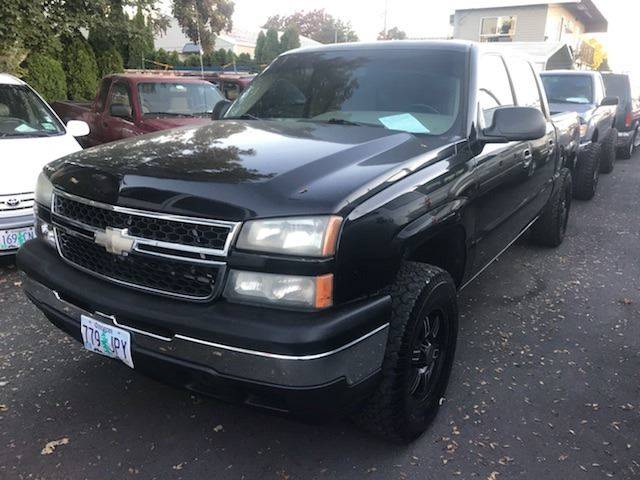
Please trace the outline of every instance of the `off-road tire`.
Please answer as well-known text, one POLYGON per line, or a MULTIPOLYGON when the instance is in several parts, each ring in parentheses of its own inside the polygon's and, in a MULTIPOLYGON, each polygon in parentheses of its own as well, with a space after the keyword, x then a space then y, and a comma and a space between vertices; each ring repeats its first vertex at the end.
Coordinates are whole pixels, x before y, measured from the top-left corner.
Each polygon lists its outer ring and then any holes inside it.
POLYGON ((630 139, 629 144, 622 148, 618 148, 618 157, 622 159, 631 159, 635 151, 635 146, 636 138, 638 134, 638 130, 636 129, 630 139))
POLYGON ((361 405, 353 416, 355 423, 372 433, 394 442, 404 444, 414 440, 422 435, 436 415, 447 386, 454 358, 458 328, 458 315, 455 285, 450 275, 442 269, 428 265, 410 262, 404 262, 390 291, 392 307, 385 357, 382 365, 381 380, 374 394, 361 405), (437 313, 442 313, 444 320, 439 323, 438 333, 444 336, 440 345, 441 357, 432 361, 437 365, 431 371, 434 376, 423 384, 428 386, 424 399, 418 401, 412 389, 420 372, 415 365, 415 356, 423 344, 418 342, 421 333, 431 322, 428 318, 437 313))
POLYGON ((601 143, 602 152, 601 150, 600 173, 610 173, 613 171, 616 157, 617 130, 614 128, 610 128, 606 133, 601 143))
POLYGON ((580 200, 589 200, 593 198, 596 192, 598 182, 600 173, 601 145, 597 143, 591 143, 580 152, 576 164, 573 175, 573 197, 580 200))
POLYGON ((557 247, 564 241, 571 204, 572 194, 572 177, 569 169, 563 168, 559 175, 557 188, 553 193, 542 214, 533 226, 531 234, 531 240, 537 244, 549 247, 557 247))

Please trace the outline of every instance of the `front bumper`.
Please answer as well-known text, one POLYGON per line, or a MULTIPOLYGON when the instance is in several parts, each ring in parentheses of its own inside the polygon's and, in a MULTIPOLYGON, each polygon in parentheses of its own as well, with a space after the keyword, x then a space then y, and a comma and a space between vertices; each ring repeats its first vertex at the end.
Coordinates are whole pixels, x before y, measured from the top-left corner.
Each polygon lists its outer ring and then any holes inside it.
MULTIPOLYGON (((33 226, 35 222, 35 218, 32 212, 28 214, 26 214, 15 216, 0 217, 0 230, 5 230, 16 229, 33 226)), ((15 255, 18 249, 12 249, 10 250, 0 250, 0 256, 15 255)))
POLYGON ((22 284, 26 294, 54 325, 81 342, 80 317, 85 315, 129 331, 132 337, 132 355, 135 369, 158 379, 223 399, 292 413, 323 412, 342 412, 374 389, 384 356, 388 333, 389 297, 381 297, 330 312, 303 313, 278 311, 232 304, 222 301, 204 305, 160 298, 126 289, 91 277, 67 265, 47 246, 37 240, 27 243, 20 251, 17 264, 27 274, 22 284))

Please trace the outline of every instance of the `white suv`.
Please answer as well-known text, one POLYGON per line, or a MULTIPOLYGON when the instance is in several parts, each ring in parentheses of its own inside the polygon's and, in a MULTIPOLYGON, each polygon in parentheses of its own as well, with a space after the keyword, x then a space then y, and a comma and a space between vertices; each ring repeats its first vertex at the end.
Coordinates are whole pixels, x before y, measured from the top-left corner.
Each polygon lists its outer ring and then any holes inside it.
POLYGON ((46 102, 30 87, 24 82, 10 75, 0 73, 0 244, 0 255, 14 254, 22 244, 34 237, 34 218, 33 214, 34 192, 37 177, 44 165, 65 155, 82 149, 74 137, 83 136, 89 134, 89 127, 85 122, 71 121, 65 126, 46 102))

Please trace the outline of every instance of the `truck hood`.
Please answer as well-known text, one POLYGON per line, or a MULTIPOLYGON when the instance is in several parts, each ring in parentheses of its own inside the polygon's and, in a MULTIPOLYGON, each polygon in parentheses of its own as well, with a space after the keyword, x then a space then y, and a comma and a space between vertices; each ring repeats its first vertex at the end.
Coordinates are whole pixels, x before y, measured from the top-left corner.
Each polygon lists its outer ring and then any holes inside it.
POLYGON ((432 162, 443 149, 443 141, 374 127, 334 125, 308 122, 254 120, 250 121, 217 121, 203 127, 181 128, 104 145, 69 156, 53 164, 51 179, 57 187, 71 193, 105 203, 169 213, 237 221, 251 218, 290 215, 341 213, 354 207, 360 200, 387 185, 394 178, 403 176, 402 170, 414 170, 432 162))
POLYGON ((560 103, 550 103, 549 106, 551 113, 554 114, 564 112, 576 112, 586 124, 589 121, 597 107, 593 104, 560 103))
POLYGON ((50 162, 73 152, 79 151, 81 147, 70 134, 49 137, 29 138, 0 138, 0 150, 2 158, 3 172, 0 176, 0 195, 9 195, 21 193, 30 193, 34 191, 37 178, 44 165, 50 162))
POLYGON ((199 125, 205 125, 211 123, 211 119, 208 117, 143 117, 143 124, 152 132, 170 129, 184 126, 199 125))

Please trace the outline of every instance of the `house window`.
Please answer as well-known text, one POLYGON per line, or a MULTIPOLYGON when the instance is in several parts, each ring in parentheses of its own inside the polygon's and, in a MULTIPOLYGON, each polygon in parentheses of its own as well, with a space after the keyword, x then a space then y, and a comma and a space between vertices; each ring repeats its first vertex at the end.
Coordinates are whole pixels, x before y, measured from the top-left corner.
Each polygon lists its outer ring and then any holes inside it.
POLYGON ((499 17, 488 17, 482 18, 481 23, 480 40, 484 42, 493 42, 512 41, 515 34, 516 22, 516 16, 501 16, 499 17))

